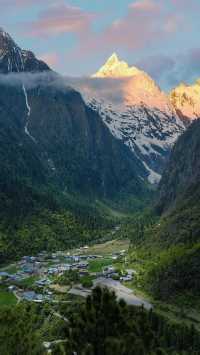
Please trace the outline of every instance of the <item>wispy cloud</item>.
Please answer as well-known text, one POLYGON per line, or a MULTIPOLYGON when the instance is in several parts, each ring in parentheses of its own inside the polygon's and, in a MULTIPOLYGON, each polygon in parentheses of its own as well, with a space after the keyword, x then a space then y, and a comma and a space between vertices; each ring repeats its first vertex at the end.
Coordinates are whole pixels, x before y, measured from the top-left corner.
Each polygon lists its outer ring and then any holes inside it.
MULTIPOLYGON (((41 3, 41 1, 39 0, 1 0, 1 10, 4 9, 6 9, 12 7, 29 7, 31 5, 40 5, 41 3)), ((45 4, 47 5, 55 3, 55 0, 45 0, 45 4)))
POLYGON ((0 84, 17 87, 22 87, 23 83, 25 85, 27 89, 31 89, 36 87, 38 86, 49 85, 58 81, 58 79, 61 83, 61 77, 54 72, 52 71, 48 71, 44 72, 40 72, 36 73, 26 72, 14 73, 14 72, 7 74, 0 74, 0 84))
POLYGON ((157 1, 153 0, 139 0, 129 5, 127 14, 123 17, 115 20, 101 33, 91 33, 83 43, 80 43, 79 51, 87 53, 95 50, 114 51, 118 48, 129 51, 138 50, 143 50, 143 48, 157 45, 163 41, 173 37, 173 36, 180 28, 180 24, 183 18, 172 10, 174 9, 169 10, 164 0, 157 1))
POLYGON ((175 86, 176 86, 181 82, 192 83, 198 78, 200 78, 200 47, 198 48, 192 48, 184 52, 177 53, 173 56, 161 54, 153 56, 148 56, 138 62, 138 64, 142 69, 146 71, 163 87, 170 89, 175 86))
POLYGON ((161 4, 157 3, 159 2, 156 3, 152 0, 139 0, 135 2, 134 2, 129 5, 129 9, 130 8, 137 11, 144 12, 152 12, 154 13, 161 9, 161 4))
POLYGON ((32 36, 37 37, 43 36, 48 37, 59 35, 65 33, 74 33, 81 36, 87 32, 90 28, 95 18, 95 14, 90 12, 83 11, 80 7, 63 4, 55 4, 44 10, 40 13, 38 19, 33 22, 29 23, 29 29, 27 34, 32 36))
POLYGON ((39 59, 43 61, 49 65, 49 66, 53 68, 54 67, 59 64, 59 58, 60 60, 58 53, 54 52, 50 53, 46 53, 39 56, 39 59))

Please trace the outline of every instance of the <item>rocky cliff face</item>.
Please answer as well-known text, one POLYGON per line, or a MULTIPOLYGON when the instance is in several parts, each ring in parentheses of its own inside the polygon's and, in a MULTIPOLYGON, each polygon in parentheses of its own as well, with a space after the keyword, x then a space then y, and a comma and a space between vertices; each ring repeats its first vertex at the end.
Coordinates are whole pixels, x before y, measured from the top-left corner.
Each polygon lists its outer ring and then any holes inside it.
POLYGON ((48 65, 42 61, 38 60, 35 56, 31 51, 22 50, 14 41, 9 34, 4 31, 4 30, 0 28, 0 73, 18 72, 25 71, 30 72, 45 71, 49 70, 48 65))

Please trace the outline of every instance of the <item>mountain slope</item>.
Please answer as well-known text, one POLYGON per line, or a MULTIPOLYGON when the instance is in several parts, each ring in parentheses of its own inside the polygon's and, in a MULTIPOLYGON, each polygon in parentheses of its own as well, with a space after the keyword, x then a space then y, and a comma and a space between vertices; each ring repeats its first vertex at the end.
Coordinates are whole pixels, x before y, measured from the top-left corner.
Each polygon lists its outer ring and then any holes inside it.
POLYGON ((187 196, 192 199, 191 193, 194 188, 194 197, 197 192, 200 179, 200 121, 197 119, 179 139, 173 150, 169 163, 163 175, 160 185, 160 199, 159 206, 163 212, 175 205, 178 201, 182 201, 187 196))
POLYGON ((129 67, 127 63, 119 60, 116 54, 113 54, 99 71, 93 75, 91 80, 83 83, 80 83, 78 87, 89 107, 98 112, 114 137, 119 139, 135 154, 142 163, 146 171, 148 177, 148 181, 153 184, 159 181, 164 167, 169 156, 172 147, 180 134, 184 131, 185 127, 183 123, 176 114, 168 98, 159 88, 151 78, 144 72, 134 67, 129 67))
POLYGON ((125 227, 125 232, 129 235, 132 242, 132 250, 130 253, 130 262, 135 261, 143 265, 139 276, 138 283, 143 286, 145 290, 156 298, 165 302, 165 305, 171 303, 179 307, 184 306, 187 314, 191 315, 191 307, 196 307, 195 309, 199 310, 200 282, 199 272, 200 264, 199 254, 200 250, 200 137, 200 120, 196 120, 189 127, 183 135, 179 138, 174 147, 160 183, 158 189, 159 196, 155 208, 150 215, 146 214, 141 214, 132 221, 132 225, 125 227))
POLYGON ((168 165, 163 175, 160 185, 160 197, 157 206, 157 210, 161 215, 159 223, 155 225, 149 233, 150 239, 146 238, 146 243, 150 244, 152 250, 155 248, 154 263, 147 276, 147 281, 148 289, 157 297, 168 301, 170 299, 174 302, 176 296, 185 302, 189 301, 192 304, 198 301, 200 293, 200 281, 199 272, 200 264, 199 260, 200 244, 200 145, 200 121, 196 120, 179 139, 174 148, 168 165))

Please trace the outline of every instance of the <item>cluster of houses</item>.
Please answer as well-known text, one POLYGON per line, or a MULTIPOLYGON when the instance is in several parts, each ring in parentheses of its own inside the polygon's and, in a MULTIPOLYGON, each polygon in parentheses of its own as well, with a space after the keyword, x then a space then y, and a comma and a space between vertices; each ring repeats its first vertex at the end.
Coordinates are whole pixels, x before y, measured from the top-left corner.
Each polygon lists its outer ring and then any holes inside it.
POLYGON ((125 282, 132 281, 134 276, 135 271, 133 270, 126 270, 126 271, 122 276, 112 265, 104 268, 102 272, 98 273, 97 274, 98 277, 110 278, 119 280, 123 282, 125 282))
MULTIPOLYGON (((88 255, 84 253, 88 247, 86 246, 78 250, 80 252, 73 256, 68 253, 60 252, 48 254, 47 252, 42 252, 35 256, 24 256, 18 263, 16 268, 17 272, 12 274, 6 271, 0 271, 0 283, 4 283, 7 285, 9 292, 14 292, 21 299, 29 301, 41 302, 53 299, 53 293, 49 287, 58 277, 63 275, 67 271, 74 270, 78 272, 80 277, 91 274, 91 276, 117 279, 121 281, 131 281, 133 278, 133 271, 127 271, 125 275, 120 275, 112 265, 103 268, 101 272, 93 273, 89 273, 88 269, 90 261, 99 258, 103 258, 102 255, 88 255), (20 282, 31 277, 29 276, 34 276, 32 285, 25 287, 21 286, 20 282)), ((125 250, 111 255, 112 260, 116 260, 120 257, 125 255, 125 250)))

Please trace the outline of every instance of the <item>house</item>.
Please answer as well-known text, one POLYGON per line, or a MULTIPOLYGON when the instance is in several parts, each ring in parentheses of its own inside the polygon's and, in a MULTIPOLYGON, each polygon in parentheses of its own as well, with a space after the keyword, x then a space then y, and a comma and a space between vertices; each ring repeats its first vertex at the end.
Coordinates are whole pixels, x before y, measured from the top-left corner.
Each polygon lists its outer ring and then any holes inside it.
POLYGON ((43 279, 35 281, 35 285, 39 287, 42 287, 50 285, 52 282, 50 279, 46 278, 43 279))
POLYGON ((58 267, 59 271, 64 272, 65 271, 69 271, 71 268, 71 264, 63 264, 59 266, 58 267))
POLYGON ((92 259, 90 260, 96 259, 101 257, 102 256, 94 255, 89 255, 85 257, 88 259, 92 259))
POLYGON ((80 261, 80 256, 74 255, 72 256, 71 257, 72 261, 75 263, 76 263, 80 261))
POLYGON ((27 291, 22 293, 22 298, 27 301, 41 302, 44 301, 44 296, 42 294, 38 294, 33 291, 27 291))
POLYGON ((127 281, 132 281, 133 277, 132 275, 125 275, 127 276, 122 276, 120 277, 120 281, 129 282, 127 281))
POLYGON ((112 266, 108 266, 104 268, 102 274, 103 277, 109 278, 113 276, 117 276, 118 274, 116 272, 115 268, 112 266))
POLYGON ((14 281, 19 282, 26 278, 27 277, 22 274, 14 274, 10 276, 10 280, 14 281))
POLYGON ((104 272, 108 272, 112 273, 115 272, 115 268, 112 266, 108 266, 104 268, 103 271, 104 272))
POLYGON ((35 262, 37 258, 33 256, 24 256, 23 258, 22 256, 21 263, 31 263, 35 262))
POLYGON ((128 276, 129 275, 133 275, 131 276, 136 275, 137 275, 137 271, 133 269, 127 269, 128 276))
POLYGON ((29 263, 26 263, 26 264, 22 266, 22 270, 24 273, 33 274, 35 271, 35 269, 33 265, 29 263))
POLYGON ((87 268, 89 264, 87 262, 84 262, 77 264, 77 268, 80 269, 86 269, 87 268))
POLYGON ((54 274, 58 274, 59 272, 58 268, 56 267, 52 267, 48 269, 48 274, 53 275, 54 274))
POLYGON ((29 301, 33 301, 35 298, 36 293, 33 291, 25 291, 27 292, 23 292, 22 297, 23 299, 29 301))

